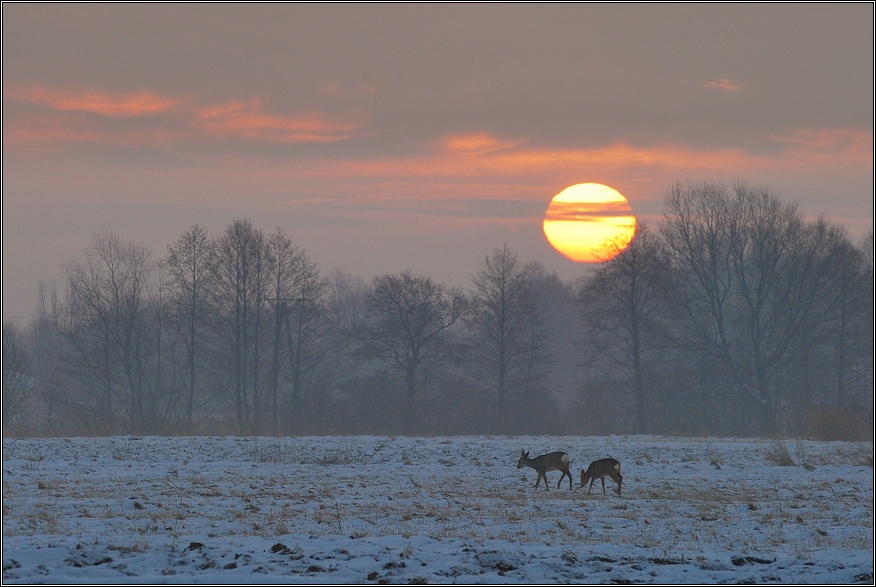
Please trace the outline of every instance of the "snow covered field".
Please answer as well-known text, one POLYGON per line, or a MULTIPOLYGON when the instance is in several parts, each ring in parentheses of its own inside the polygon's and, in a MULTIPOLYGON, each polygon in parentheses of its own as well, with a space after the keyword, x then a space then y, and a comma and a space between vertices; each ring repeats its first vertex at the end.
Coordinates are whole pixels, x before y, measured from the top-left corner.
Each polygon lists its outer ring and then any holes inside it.
POLYGON ((426 438, 378 437, 238 438, 234 437, 5 439, 3 443, 3 583, 765 583, 873 583, 873 443, 665 438, 648 436, 574 437, 482 437, 426 438), (547 473, 552 488, 535 490, 536 471, 515 468, 522 448, 534 455, 562 449, 571 455, 575 487, 556 487, 560 472, 547 473), (619 459, 624 469, 623 496, 616 495, 611 480, 604 496, 598 480, 591 495, 577 487, 581 468, 606 455, 619 459))

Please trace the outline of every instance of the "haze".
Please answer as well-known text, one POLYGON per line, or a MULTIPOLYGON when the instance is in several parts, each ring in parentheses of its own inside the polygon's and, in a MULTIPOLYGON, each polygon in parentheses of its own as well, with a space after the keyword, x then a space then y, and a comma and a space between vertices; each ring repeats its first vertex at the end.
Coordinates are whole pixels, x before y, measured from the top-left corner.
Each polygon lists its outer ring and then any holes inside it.
POLYGON ((62 265, 87 247, 96 232, 113 232, 164 257, 167 246, 195 223, 218 235, 232 220, 244 218, 269 232, 280 226, 326 271, 336 268, 364 277, 410 269, 451 285, 468 284, 482 258, 502 242, 570 280, 588 268, 568 260, 550 247, 540 229, 545 210, 553 195, 574 183, 601 182, 624 193, 639 218, 655 225, 661 218, 663 197, 673 182, 741 179, 768 187, 812 216, 823 215, 846 226, 854 238, 873 228, 873 4, 536 5, 58 4, 3 4, 3 321, 32 317, 39 280, 63 283, 62 265))

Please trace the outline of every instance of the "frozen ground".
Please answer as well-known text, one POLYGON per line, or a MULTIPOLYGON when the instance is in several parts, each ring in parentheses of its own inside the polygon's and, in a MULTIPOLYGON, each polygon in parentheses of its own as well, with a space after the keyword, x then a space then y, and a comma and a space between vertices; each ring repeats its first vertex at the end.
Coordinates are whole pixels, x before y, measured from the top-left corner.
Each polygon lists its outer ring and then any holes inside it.
POLYGON ((274 438, 196 437, 188 438, 130 437, 3 440, 3 583, 692 583, 873 583, 873 444, 633 437, 482 437, 430 438, 344 437, 274 438), (576 486, 556 488, 559 472, 548 473, 551 491, 533 490, 537 472, 515 467, 522 448, 537 454, 563 449, 571 455, 576 486), (610 455, 623 462, 623 496, 614 495, 611 480, 605 496, 598 481, 589 495, 577 487, 580 471, 592 460, 610 455))

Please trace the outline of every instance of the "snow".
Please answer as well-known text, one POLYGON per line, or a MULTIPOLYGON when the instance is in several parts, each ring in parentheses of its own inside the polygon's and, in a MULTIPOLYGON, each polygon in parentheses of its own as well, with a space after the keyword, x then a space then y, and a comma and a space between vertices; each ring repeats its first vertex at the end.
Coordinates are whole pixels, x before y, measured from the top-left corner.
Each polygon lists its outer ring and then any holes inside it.
POLYGON ((340 583, 873 583, 873 444, 859 443, 621 436, 599 437, 316 437, 294 438, 240 437, 124 437, 3 440, 3 583, 21 583, 340 583), (535 455, 562 449, 571 455, 575 487, 556 487, 560 472, 549 472, 550 490, 534 490, 536 471, 515 468, 521 449, 535 455), (591 494, 577 486, 581 468, 606 455, 622 461, 623 495, 614 494, 614 482, 595 483, 591 494))

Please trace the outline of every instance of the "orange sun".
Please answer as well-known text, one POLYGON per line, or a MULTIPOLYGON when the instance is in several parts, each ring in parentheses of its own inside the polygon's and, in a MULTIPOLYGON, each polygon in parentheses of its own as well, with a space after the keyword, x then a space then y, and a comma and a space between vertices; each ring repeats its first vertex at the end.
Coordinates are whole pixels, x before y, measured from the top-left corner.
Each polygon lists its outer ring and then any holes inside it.
POLYGON ((571 186, 554 196, 545 214, 543 228, 546 238, 555 249, 573 261, 591 263, 607 261, 626 248, 635 234, 636 219, 626 198, 615 189, 596 183, 584 183, 571 186))

